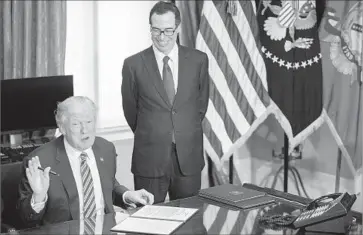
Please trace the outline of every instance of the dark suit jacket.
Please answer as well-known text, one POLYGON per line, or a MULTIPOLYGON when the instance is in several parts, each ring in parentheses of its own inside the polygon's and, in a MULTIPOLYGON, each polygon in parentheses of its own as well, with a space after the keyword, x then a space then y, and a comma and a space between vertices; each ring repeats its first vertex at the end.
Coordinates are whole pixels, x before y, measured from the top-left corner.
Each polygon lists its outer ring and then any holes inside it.
POLYGON ((208 106, 209 92, 208 58, 206 54, 195 49, 179 46, 178 88, 173 105, 168 99, 157 64, 153 49, 151 47, 128 58, 124 62, 122 73, 123 78, 122 85, 122 94, 124 114, 129 125, 134 133, 134 146, 131 170, 133 174, 146 177, 156 177, 163 176, 169 163, 172 143, 172 134, 174 130, 178 159, 181 170, 184 175, 199 174, 204 167, 202 122, 208 106))
MULTIPOLYGON (((29 155, 24 161, 22 179, 19 186, 19 195, 18 208, 23 221, 29 226, 33 226, 37 224, 46 224, 79 219, 79 199, 75 181, 69 161, 64 147, 63 136, 58 138, 38 148, 29 155), (43 168, 50 166, 50 168, 61 176, 50 175, 50 186, 48 192, 48 198, 45 208, 37 214, 31 207, 30 201, 33 193, 26 176, 25 171, 29 159, 37 155, 43 168)), ((114 212, 113 204, 124 207, 125 206, 122 199, 122 194, 128 189, 120 185, 115 178, 116 168, 116 153, 114 145, 110 142, 100 137, 96 137, 95 142, 92 147, 95 157, 100 177, 105 205, 105 213, 109 213, 114 212)))

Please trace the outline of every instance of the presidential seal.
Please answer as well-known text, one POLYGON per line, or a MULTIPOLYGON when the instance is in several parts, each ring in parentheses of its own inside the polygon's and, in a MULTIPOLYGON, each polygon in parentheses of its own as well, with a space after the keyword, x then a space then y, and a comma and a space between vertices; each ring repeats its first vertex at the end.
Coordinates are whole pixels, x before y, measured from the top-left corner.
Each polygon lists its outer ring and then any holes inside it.
POLYGON ((239 195, 242 195, 244 193, 241 191, 232 191, 228 193, 235 196, 239 195))
POLYGON ((276 17, 269 17, 265 20, 264 25, 264 29, 271 40, 279 41, 285 39, 287 33, 289 33, 290 37, 293 41, 290 41, 286 39, 284 47, 285 51, 290 51, 292 48, 297 47, 303 49, 308 49, 313 42, 313 38, 299 38, 295 40, 295 30, 305 30, 313 28, 316 24, 317 20, 315 5, 314 1, 308 0, 291 1, 285 0, 281 1, 282 6, 274 5, 273 6, 270 1, 263 0, 264 9, 261 12, 262 16, 268 7, 276 17))
MULTIPOLYGON (((314 42, 313 34, 305 33, 306 36, 301 36, 301 32, 314 31, 317 25, 317 20, 316 3, 312 0, 282 0, 280 1, 264 0, 262 2, 263 7, 260 13, 261 15, 266 17, 263 24, 263 29, 271 42, 282 42, 282 50, 289 53, 292 49, 297 48, 304 50, 310 50, 314 42), (267 9, 271 10, 271 14, 266 13, 267 9)), ((261 50, 265 57, 280 67, 284 67, 288 70, 293 69, 293 70, 304 69, 319 63, 322 57, 320 51, 318 51, 314 54, 308 53, 309 58, 294 60, 288 60, 279 56, 275 52, 270 49, 270 41, 261 47, 261 50)))

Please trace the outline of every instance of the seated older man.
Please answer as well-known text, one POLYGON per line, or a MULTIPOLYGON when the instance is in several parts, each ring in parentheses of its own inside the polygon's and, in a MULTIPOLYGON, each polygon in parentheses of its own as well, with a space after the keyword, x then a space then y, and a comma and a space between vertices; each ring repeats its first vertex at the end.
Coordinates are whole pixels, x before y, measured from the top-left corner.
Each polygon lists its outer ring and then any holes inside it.
POLYGON ((96 136, 96 108, 94 103, 87 97, 75 96, 69 98, 58 104, 56 115, 57 124, 62 135, 56 139, 36 149, 24 161, 24 172, 19 188, 20 198, 18 202, 18 208, 25 223, 31 226, 38 224, 44 224, 81 219, 114 212, 113 205, 124 207, 128 204, 152 204, 154 200, 153 195, 145 190, 131 191, 119 184, 115 177, 116 169, 116 153, 114 145, 105 139, 96 136), (39 168, 44 167, 44 171, 39 168))

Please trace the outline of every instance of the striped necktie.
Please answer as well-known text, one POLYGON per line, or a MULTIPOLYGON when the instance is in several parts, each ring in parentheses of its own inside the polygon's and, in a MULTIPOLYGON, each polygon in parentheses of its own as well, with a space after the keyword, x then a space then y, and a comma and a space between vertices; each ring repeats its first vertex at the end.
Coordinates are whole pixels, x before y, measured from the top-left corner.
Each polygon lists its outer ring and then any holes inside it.
POLYGON ((84 219, 84 233, 82 234, 87 235, 93 235, 95 234, 96 222, 96 217, 89 217, 91 218, 84 219))
POLYGON ((90 169, 87 163, 87 158, 88 158, 87 154, 84 152, 80 155, 81 159, 81 165, 80 167, 82 180, 83 190, 83 217, 86 218, 92 217, 96 215, 96 211, 95 198, 93 181, 90 169))

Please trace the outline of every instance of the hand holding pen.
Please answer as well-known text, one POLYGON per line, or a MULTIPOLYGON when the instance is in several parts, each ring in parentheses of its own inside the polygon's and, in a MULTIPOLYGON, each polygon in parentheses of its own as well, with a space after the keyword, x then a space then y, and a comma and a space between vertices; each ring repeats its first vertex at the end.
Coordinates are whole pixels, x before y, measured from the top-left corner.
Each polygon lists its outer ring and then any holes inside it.
MULTIPOLYGON (((50 174, 59 176, 56 172, 52 171, 49 171, 50 174)), ((39 166, 38 165, 38 169, 44 172, 45 170, 45 169, 39 166)))
POLYGON ((26 175, 29 182, 29 184, 33 192, 33 196, 35 203, 43 201, 45 198, 49 187, 50 180, 49 175, 51 167, 47 167, 43 170, 39 170, 39 168, 43 169, 41 166, 38 156, 35 156, 28 161, 28 166, 26 169, 26 175))

